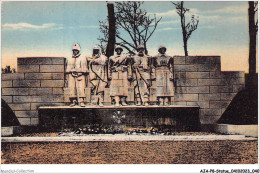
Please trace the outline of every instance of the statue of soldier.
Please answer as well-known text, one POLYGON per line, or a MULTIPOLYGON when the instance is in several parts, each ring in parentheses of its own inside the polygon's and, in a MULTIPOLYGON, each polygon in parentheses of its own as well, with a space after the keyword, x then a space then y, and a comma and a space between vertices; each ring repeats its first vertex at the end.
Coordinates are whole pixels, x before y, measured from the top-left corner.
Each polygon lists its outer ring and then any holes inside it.
POLYGON ((77 104, 82 107, 86 106, 85 105, 84 102, 85 96, 86 98, 84 91, 86 84, 86 77, 87 71, 86 64, 86 60, 81 56, 80 51, 80 47, 78 43, 75 43, 72 49, 73 55, 72 54, 72 59, 67 59, 66 62, 66 79, 67 87, 69 88, 70 96, 70 100, 72 101, 72 105, 71 103, 70 106, 74 106, 77 104))
POLYGON ((88 59, 89 79, 90 84, 92 84, 92 88, 91 90, 92 96, 94 99, 92 100, 92 104, 103 106, 104 98, 104 90, 107 84, 107 63, 108 61, 106 56, 101 54, 99 48, 96 46, 94 46, 93 51, 92 57, 88 59))
POLYGON ((137 50, 138 54, 134 56, 132 60, 132 73, 132 77, 134 84, 134 91, 135 95, 136 103, 137 106, 141 105, 145 105, 145 106, 149 105, 149 87, 151 86, 150 83, 150 68, 148 64, 149 60, 149 56, 146 55, 144 51, 145 51, 144 47, 141 45, 139 45, 137 50))
POLYGON ((115 106, 119 106, 120 98, 121 100, 121 104, 124 106, 126 106, 126 99, 128 95, 128 67, 129 69, 128 62, 128 57, 126 54, 122 54, 123 49, 119 46, 121 45, 117 45, 115 49, 116 54, 115 55, 110 57, 109 60, 109 69, 110 67, 109 76, 110 80, 111 78, 110 91, 110 96, 114 98, 115 100, 115 106))
POLYGON ((168 105, 171 98, 173 99, 174 95, 173 73, 173 58, 165 54, 166 52, 166 47, 162 46, 160 46, 158 50, 159 54, 154 57, 154 66, 156 70, 155 72, 156 74, 156 95, 160 106, 161 105, 168 105))

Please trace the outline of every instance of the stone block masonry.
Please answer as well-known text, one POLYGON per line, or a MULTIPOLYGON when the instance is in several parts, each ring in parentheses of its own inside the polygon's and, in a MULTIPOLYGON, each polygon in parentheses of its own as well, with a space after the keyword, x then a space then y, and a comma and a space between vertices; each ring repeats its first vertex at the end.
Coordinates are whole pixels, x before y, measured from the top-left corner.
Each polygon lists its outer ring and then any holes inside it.
MULTIPOLYGON (((174 69, 175 99, 173 105, 200 106, 200 123, 205 126, 212 125, 217 122, 221 115, 238 92, 244 89, 245 85, 245 79, 244 72, 232 71, 221 71, 221 65, 220 56, 174 56, 174 69)), ((2 99, 4 99, 15 113, 18 119, 22 125, 38 125, 38 106, 61 106, 65 105, 64 92, 64 86, 65 58, 61 57, 24 57, 22 58, 18 58, 18 73, 6 74, 2 74, 2 99)), ((128 97, 134 97, 132 96, 131 88, 128 97)), ((152 88, 151 91, 155 92, 157 88, 152 88)))
POLYGON ((200 121, 203 127, 207 127, 216 123, 229 104, 238 92, 244 89, 245 85, 245 77, 244 72, 236 71, 221 71, 221 65, 220 56, 174 56, 175 94, 175 104, 177 105, 200 106, 200 121))
POLYGON ((65 58, 61 57, 26 57, 22 58, 17 59, 18 64, 17 68, 19 73, 2 74, 2 98, 6 101, 17 117, 21 125, 38 125, 39 121, 38 116, 38 106, 60 106, 64 105, 63 86, 64 88, 64 78, 65 58))

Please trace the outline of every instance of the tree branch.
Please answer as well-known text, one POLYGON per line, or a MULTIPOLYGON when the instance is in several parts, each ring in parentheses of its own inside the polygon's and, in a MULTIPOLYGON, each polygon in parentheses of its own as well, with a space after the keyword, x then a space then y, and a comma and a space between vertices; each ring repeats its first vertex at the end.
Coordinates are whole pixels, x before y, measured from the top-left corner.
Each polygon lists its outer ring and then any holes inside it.
MULTIPOLYGON (((116 30, 116 37, 119 41, 120 45, 124 45, 128 48, 129 52, 131 49, 136 50, 139 44, 147 45, 146 43, 153 34, 162 18, 161 17, 158 21, 155 15, 152 19, 150 17, 145 10, 141 9, 141 5, 145 2, 131 1, 123 1, 121 2, 115 2, 116 30), (129 42, 127 38, 131 38, 129 42)), ((107 27, 105 22, 100 22, 100 31, 102 34, 104 39, 99 39, 100 42, 106 42, 108 34, 108 27, 107 27)))
POLYGON ((187 42, 191 35, 193 31, 195 31, 197 29, 199 21, 197 18, 196 20, 193 14, 191 20, 191 21, 186 24, 185 19, 185 13, 190 11, 190 9, 186 8, 183 6, 184 2, 183 1, 175 3, 173 1, 172 3, 176 9, 176 13, 180 16, 181 20, 181 25, 183 38, 184 48, 185 56, 188 56, 187 43, 187 42))

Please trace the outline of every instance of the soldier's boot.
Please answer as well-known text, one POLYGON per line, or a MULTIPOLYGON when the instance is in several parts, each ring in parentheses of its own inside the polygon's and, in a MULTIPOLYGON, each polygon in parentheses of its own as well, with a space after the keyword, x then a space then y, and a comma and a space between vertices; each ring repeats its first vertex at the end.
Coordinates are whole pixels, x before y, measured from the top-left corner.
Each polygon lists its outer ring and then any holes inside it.
POLYGON ((144 96, 144 101, 143 105, 145 106, 149 106, 148 100, 149 102, 148 96, 144 96))
POLYGON ((118 107, 120 106, 119 102, 120 100, 119 96, 115 96, 115 106, 118 107))
POLYGON ((81 101, 79 103, 81 107, 85 107, 84 100, 83 98, 78 99, 81 101))
POLYGON ((122 106, 127 106, 126 99, 126 97, 123 97, 121 98, 122 106))
POLYGON ((140 106, 141 105, 141 101, 140 96, 137 96, 136 101, 136 106, 140 106))
POLYGON ((68 106, 72 107, 76 105, 77 101, 75 100, 73 100, 71 104, 68 106))
POLYGON ((164 99, 164 105, 169 105, 169 99, 170 98, 166 97, 164 99))
POLYGON ((104 106, 103 101, 104 103, 104 98, 102 94, 100 92, 98 96, 99 100, 99 106, 102 107, 104 106))
POLYGON ((92 95, 91 98, 91 105, 97 105, 98 101, 98 96, 94 95, 92 95))
POLYGON ((171 101, 171 104, 173 104, 175 99, 174 97, 170 97, 171 101))
POLYGON ((163 98, 161 97, 159 97, 159 106, 163 106, 163 98))

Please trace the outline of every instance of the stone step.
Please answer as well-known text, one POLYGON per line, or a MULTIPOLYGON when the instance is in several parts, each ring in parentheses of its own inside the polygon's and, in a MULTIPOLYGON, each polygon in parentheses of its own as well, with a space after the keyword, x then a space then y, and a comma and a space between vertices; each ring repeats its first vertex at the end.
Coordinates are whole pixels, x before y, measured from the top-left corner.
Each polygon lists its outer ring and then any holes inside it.
POLYGON ((184 136, 186 135, 167 135, 169 136, 163 135, 135 135, 117 134, 113 135, 103 134, 94 135, 96 134, 90 135, 85 135, 83 134, 81 135, 62 136, 56 137, 2 137, 1 139, 2 143, 7 142, 78 142, 99 141, 223 141, 232 140, 251 141, 255 140, 256 142, 257 138, 246 137, 243 135, 190 135, 184 136))

